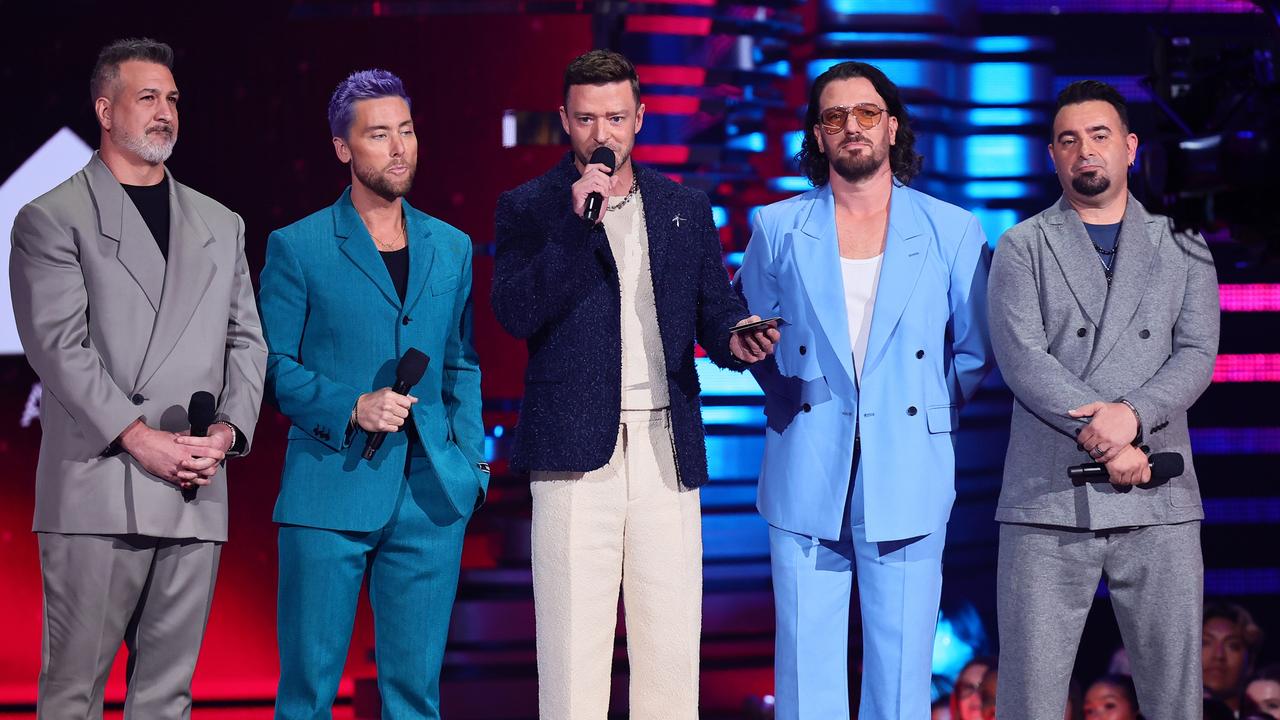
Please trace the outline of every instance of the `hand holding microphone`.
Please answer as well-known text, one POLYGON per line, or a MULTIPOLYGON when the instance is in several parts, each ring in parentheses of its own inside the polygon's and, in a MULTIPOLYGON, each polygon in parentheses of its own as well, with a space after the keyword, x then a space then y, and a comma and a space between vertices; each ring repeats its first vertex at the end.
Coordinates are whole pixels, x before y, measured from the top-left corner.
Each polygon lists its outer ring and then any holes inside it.
POLYGON ((180 464, 181 470, 194 474, 194 478, 182 478, 181 485, 184 502, 190 502, 195 499, 199 485, 208 484, 211 477, 216 473, 218 465, 225 456, 225 451, 217 449, 220 442, 209 439, 209 431, 215 420, 216 400, 212 394, 206 391, 196 391, 190 397, 187 413, 190 430, 187 436, 179 436, 174 440, 180 444, 189 446, 192 456, 180 464))
POLYGON ((395 385, 391 388, 385 388, 361 395, 357 402, 356 411, 356 423, 367 432, 367 437, 362 456, 365 460, 371 460, 383 443, 386 433, 399 431, 408 417, 411 406, 419 400, 408 394, 410 389, 423 378, 430 359, 416 348, 409 348, 397 364, 395 385))
POLYGON ((1175 452, 1156 453, 1148 457, 1139 449, 1131 446, 1127 446, 1111 463, 1087 463, 1068 468, 1068 476, 1075 482, 1108 482, 1114 485, 1142 485, 1154 482, 1161 482, 1180 476, 1184 471, 1184 461, 1182 456, 1175 452))
POLYGON ((607 210, 606 198, 610 195, 613 182, 612 175, 615 169, 616 157, 610 148, 602 146, 594 151, 588 164, 584 167, 582 176, 572 187, 572 205, 574 214, 596 224, 607 210))

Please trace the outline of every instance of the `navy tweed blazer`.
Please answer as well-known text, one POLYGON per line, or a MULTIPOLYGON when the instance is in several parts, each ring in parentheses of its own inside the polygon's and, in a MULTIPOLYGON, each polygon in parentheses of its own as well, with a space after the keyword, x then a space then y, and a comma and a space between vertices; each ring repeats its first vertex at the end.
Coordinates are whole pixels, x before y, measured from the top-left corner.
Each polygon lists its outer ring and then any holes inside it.
MULTIPOLYGON (((614 451, 621 406, 621 292, 617 269, 603 226, 592 227, 571 212, 571 186, 580 176, 570 154, 545 174, 501 195, 497 206, 495 271, 491 300, 496 317, 508 332, 527 341, 529 357, 524 396, 511 464, 514 470, 585 472, 605 466, 614 451)), ((718 366, 740 371, 746 367, 729 350, 730 328, 750 314, 730 286, 708 198, 702 192, 679 185, 655 171, 636 166, 644 208, 658 321, 665 357, 673 439, 680 482, 691 489, 707 483, 707 463, 694 354, 695 339, 718 366)))

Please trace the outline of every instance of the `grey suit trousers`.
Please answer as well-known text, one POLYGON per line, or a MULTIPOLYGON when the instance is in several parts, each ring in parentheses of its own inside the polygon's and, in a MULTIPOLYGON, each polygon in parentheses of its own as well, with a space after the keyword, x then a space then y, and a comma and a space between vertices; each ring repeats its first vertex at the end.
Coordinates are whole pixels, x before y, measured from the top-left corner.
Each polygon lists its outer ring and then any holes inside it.
POLYGON ((38 685, 37 716, 40 720, 78 720, 103 717, 103 692, 115 655, 123 640, 129 650, 124 718, 143 720, 190 718, 191 706, 190 685, 211 604, 222 543, 185 539, 171 539, 129 535, 78 535, 39 533, 44 602, 42 665, 38 685))
POLYGON ((1201 640, 1203 591, 1203 564, 1200 543, 1200 522, 1191 522, 1096 531, 1059 527, 1002 523, 1000 530, 997 590, 1000 660, 996 717, 1014 720, 1058 720, 1063 717, 1069 681, 1086 618, 1101 578, 1104 574, 1124 644, 1131 660, 1140 710, 1145 717, 1161 720, 1196 720, 1202 717, 1201 640))

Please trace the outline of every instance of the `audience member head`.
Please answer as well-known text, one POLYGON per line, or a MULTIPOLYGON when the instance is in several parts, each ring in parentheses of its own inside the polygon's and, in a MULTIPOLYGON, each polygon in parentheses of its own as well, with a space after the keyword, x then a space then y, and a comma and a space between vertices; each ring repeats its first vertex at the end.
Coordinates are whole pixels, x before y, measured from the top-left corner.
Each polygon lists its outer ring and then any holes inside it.
POLYGON ((1135 687, 1131 677, 1123 675, 1105 675, 1092 683, 1084 695, 1083 707, 1085 720, 1138 720, 1139 713, 1135 687))
POLYGON ((1246 680, 1252 671, 1254 662, 1263 640, 1263 632, 1246 609, 1234 603, 1223 601, 1206 602, 1203 618, 1202 658, 1204 686, 1207 696, 1220 700, 1234 711, 1238 711, 1246 680))
POLYGON ((982 706, 982 720, 994 720, 996 711, 996 704, 998 677, 998 664, 991 663, 979 686, 979 694, 982 706))
POLYGON ((951 697, 951 715, 954 720, 982 720, 982 699, 979 692, 981 682, 990 668, 994 666, 994 660, 989 657, 976 657, 964 665, 957 676, 951 697))
POLYGON ((1257 713, 1280 720, 1280 664, 1272 664, 1261 669, 1246 686, 1245 695, 1248 702, 1257 713))

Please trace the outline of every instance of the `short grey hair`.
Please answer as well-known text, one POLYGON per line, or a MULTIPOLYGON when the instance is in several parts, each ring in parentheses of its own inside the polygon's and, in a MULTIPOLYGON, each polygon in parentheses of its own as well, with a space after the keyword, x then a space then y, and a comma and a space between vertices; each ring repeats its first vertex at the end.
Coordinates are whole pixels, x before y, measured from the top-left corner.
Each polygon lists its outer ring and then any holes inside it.
POLYGON ((90 100, 92 104, 100 97, 107 95, 109 86, 119 78, 121 64, 128 61, 135 60, 165 65, 172 73, 174 58, 173 50, 168 44, 148 38, 126 38, 114 41, 103 47, 99 54, 90 79, 90 100))

